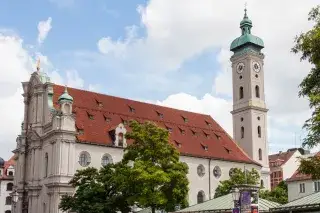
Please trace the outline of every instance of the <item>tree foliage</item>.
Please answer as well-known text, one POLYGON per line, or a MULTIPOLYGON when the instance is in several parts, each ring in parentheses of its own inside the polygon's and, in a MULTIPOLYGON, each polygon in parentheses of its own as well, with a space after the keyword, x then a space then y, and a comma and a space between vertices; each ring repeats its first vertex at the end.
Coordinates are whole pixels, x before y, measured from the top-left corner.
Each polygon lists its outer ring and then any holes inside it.
POLYGON ((234 186, 240 184, 248 184, 255 185, 259 184, 259 180, 260 178, 259 174, 257 170, 253 169, 250 171, 242 171, 242 170, 238 168, 234 168, 231 176, 230 179, 222 181, 220 181, 220 183, 216 189, 215 192, 214 198, 229 194, 234 186))
POLYGON ((110 164, 98 170, 94 168, 89 168, 77 171, 70 184, 77 189, 74 195, 63 195, 59 208, 64 211, 74 211, 80 213, 114 213, 118 211, 125 213, 131 211, 131 206, 136 205, 142 208, 151 208, 154 213, 156 209, 170 211, 174 211, 176 206, 185 207, 188 205, 187 199, 189 182, 187 178, 188 168, 186 164, 179 161, 179 153, 168 141, 168 131, 158 127, 152 123, 148 123, 140 124, 134 121, 130 123, 131 131, 126 134, 126 138, 134 142, 125 149, 123 160, 115 164, 110 164))
POLYGON ((288 201, 288 189, 287 184, 283 181, 279 183, 274 189, 270 191, 266 190, 260 190, 259 195, 259 197, 264 199, 282 204, 286 204, 288 201))
POLYGON ((154 124, 149 122, 141 124, 133 120, 130 124, 132 131, 126 134, 126 139, 133 140, 133 144, 127 147, 124 154, 123 163, 135 162, 131 170, 132 176, 136 177, 130 184, 137 186, 136 190, 139 190, 135 194, 133 198, 136 202, 138 206, 142 208, 150 207, 154 213, 156 209, 162 209, 168 211, 174 211, 176 206, 186 207, 188 204, 187 199, 189 182, 187 177, 188 171, 188 167, 185 163, 179 162, 179 152, 168 142, 169 134, 167 130, 158 127, 154 124))
POLYGON ((126 165, 120 164, 110 164, 98 170, 95 168, 89 168, 82 170, 78 170, 70 182, 71 185, 77 189, 74 195, 63 195, 59 207, 62 211, 74 211, 80 213, 115 213, 116 211, 127 212, 131 211, 127 198, 130 197, 130 189, 126 184, 125 180, 130 177, 129 169, 126 165))
MULTIPOLYGON (((301 60, 305 60, 312 64, 312 68, 308 74, 303 80, 300 85, 300 89, 299 96, 308 98, 310 107, 312 111, 311 118, 305 121, 304 128, 309 132, 304 140, 303 145, 312 148, 320 144, 320 5, 319 5, 310 11, 308 20, 314 22, 314 26, 310 30, 305 33, 301 33, 295 40, 295 45, 292 49, 293 52, 301 54, 301 60)), ((313 178, 320 178, 320 159, 316 157, 305 159, 301 159, 301 164, 300 169, 300 173, 311 174, 313 178)))

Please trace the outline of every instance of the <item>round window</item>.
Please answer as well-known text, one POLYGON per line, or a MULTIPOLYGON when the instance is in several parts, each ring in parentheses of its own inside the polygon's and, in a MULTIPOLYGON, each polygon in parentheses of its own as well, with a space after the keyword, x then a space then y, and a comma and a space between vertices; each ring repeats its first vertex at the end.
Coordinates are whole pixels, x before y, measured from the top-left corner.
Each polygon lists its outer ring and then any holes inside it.
POLYGON ((235 168, 231 168, 229 171, 229 175, 231 178, 234 173, 235 171, 235 168))
POLYGON ((215 166, 213 170, 213 174, 216 178, 220 178, 221 174, 221 168, 219 166, 215 166))
POLYGON ((108 154, 106 154, 102 157, 101 162, 102 166, 105 166, 111 163, 112 163, 112 159, 110 155, 108 154))
POLYGON ((90 164, 91 160, 90 154, 88 152, 84 151, 80 153, 79 160, 79 164, 84 167, 88 166, 90 164))
POLYGON ((205 174, 205 168, 201 163, 197 168, 197 174, 201 177, 203 177, 205 174))

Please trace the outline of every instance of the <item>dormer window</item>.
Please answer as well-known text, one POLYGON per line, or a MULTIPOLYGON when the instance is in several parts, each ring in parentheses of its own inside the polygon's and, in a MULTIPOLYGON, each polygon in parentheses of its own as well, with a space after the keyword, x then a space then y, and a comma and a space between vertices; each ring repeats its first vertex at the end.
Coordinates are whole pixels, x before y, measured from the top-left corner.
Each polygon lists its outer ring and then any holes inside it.
POLYGON ((87 111, 87 115, 90 120, 94 120, 94 118, 93 114, 92 114, 88 112, 87 111))
POLYGON ((129 109, 131 113, 135 113, 135 109, 133 107, 129 106, 129 109))
POLYGON ((167 127, 167 129, 169 132, 170 134, 172 132, 172 128, 171 127, 167 127))
POLYGON ((191 130, 192 134, 195 136, 196 136, 196 132, 193 130, 191 130))
POLYGON ((221 136, 215 133, 216 138, 219 140, 221 139, 221 136))
POLYGON ((175 143, 178 148, 181 148, 181 143, 179 143, 179 142, 175 140, 175 143))
POLYGON ((211 123, 207 121, 205 121, 208 126, 211 127, 211 123))
POLYGON ((208 146, 204 144, 201 144, 202 148, 206 151, 208 151, 208 146))
POLYGON ((99 108, 102 108, 103 106, 102 102, 96 99, 96 102, 99 108))
POLYGON ((184 135, 185 134, 185 130, 180 128, 179 126, 180 133, 184 135))
POLYGON ((204 131, 203 132, 206 138, 209 138, 209 134, 204 131))
POLYGON ((123 118, 121 118, 121 122, 125 125, 127 125, 127 120, 126 120, 123 118))
POLYGON ((185 124, 186 122, 187 124, 188 120, 187 118, 182 116, 182 117, 184 121, 185 124))
POLYGON ((83 135, 84 134, 84 130, 82 129, 80 129, 76 127, 78 135, 83 135))
POLYGON ((161 113, 157 111, 156 111, 160 119, 163 119, 164 115, 161 113))
POLYGON ((108 123, 112 120, 110 119, 112 118, 104 116, 105 121, 108 123))
POLYGON ((224 147, 227 153, 230 154, 231 152, 231 150, 225 147, 224 147))

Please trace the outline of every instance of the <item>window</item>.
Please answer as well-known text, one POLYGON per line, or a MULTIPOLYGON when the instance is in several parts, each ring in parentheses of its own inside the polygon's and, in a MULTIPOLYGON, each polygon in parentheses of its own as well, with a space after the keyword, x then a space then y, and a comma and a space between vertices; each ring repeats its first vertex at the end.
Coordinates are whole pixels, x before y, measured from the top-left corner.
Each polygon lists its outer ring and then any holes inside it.
POLYGON ((48 173, 48 153, 45 153, 45 177, 47 177, 48 173))
POLYGON ((198 192, 197 197, 197 203, 200 204, 198 203, 203 203, 205 199, 205 194, 202 190, 198 192))
POLYGON ((261 147, 258 152, 259 156, 259 160, 262 160, 262 152, 261 147))
POLYGON ((255 87, 255 94, 257 98, 260 98, 260 94, 259 87, 257 84, 255 87))
POLYGON ((129 106, 129 109, 132 114, 133 112, 134 114, 135 110, 133 107, 129 106))
POLYGON ((261 126, 258 126, 257 129, 259 139, 260 137, 261 139, 261 126))
POLYGON ((264 188, 264 181, 262 180, 261 179, 260 184, 261 188, 264 188))
POLYGON ((243 117, 240 118, 241 122, 245 119, 243 117))
POLYGON ((215 166, 213 170, 213 174, 216 178, 220 178, 221 174, 221 168, 219 166, 215 166))
POLYGON ((305 185, 306 184, 302 183, 300 185, 300 193, 305 193, 305 185))
POLYGON ((111 163, 112 163, 112 159, 110 155, 108 154, 104 154, 101 160, 102 167, 103 166, 105 166, 111 163))
POLYGON ((92 114, 88 112, 87 111, 87 115, 90 120, 93 120, 94 118, 93 114, 92 114))
POLYGON ((81 152, 79 158, 79 164, 84 167, 88 166, 90 164, 91 160, 90 154, 88 152, 84 151, 85 152, 81 152))
POLYGON ((229 171, 229 177, 230 177, 234 174, 235 170, 235 168, 231 168, 229 171))
POLYGON ((118 136, 118 146, 123 146, 124 141, 124 137, 123 133, 119 133, 118 136))
POLYGON ((239 90, 239 98, 242 99, 244 97, 244 93, 242 85, 239 90))
POLYGON ((242 125, 241 130, 241 138, 244 138, 244 127, 242 125))
POLYGON ((6 197, 5 205, 11 205, 12 204, 12 200, 11 196, 7 196, 9 197, 6 197))
POLYGON ((9 171, 8 174, 8 176, 13 176, 13 171, 9 171))
POLYGON ((186 124, 188 121, 188 119, 187 118, 182 116, 183 119, 186 124))
POLYGON ((316 181, 318 182, 314 182, 314 188, 315 192, 319 192, 320 190, 320 181, 316 181))
POLYGON ((6 210, 5 213, 11 213, 11 211, 10 210, 6 210))
POLYGON ((201 163, 197 168, 197 174, 200 176, 198 177, 203 177, 205 174, 205 168, 201 163))
POLYGON ((7 189, 5 190, 9 191, 12 191, 13 189, 13 183, 8 183, 7 185, 7 189))
POLYGON ((179 126, 180 133, 184 135, 185 134, 185 130, 180 128, 179 126))

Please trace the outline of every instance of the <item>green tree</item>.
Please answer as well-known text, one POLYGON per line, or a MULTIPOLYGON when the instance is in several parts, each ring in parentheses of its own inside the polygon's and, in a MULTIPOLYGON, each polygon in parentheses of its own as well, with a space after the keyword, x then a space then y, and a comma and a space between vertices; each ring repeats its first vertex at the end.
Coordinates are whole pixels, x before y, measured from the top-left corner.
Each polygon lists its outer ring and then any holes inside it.
MULTIPOLYGON (((305 121, 304 128, 309 132, 304 140, 303 145, 312 148, 316 146, 320 143, 320 4, 310 11, 308 20, 314 22, 314 26, 310 30, 305 33, 301 33, 295 40, 295 45, 292 49, 292 52, 301 54, 301 60, 306 60, 313 66, 308 74, 303 80, 300 85, 300 89, 299 96, 308 98, 309 102, 310 109, 312 110, 311 118, 305 121)), ((312 157, 307 159, 301 159, 301 165, 299 169, 301 173, 307 174, 311 174, 313 178, 318 179, 320 178, 320 157, 312 157)))
POLYGON ((140 124, 133 120, 130 124, 131 131, 126 134, 126 138, 134 142, 126 148, 123 160, 123 164, 127 164, 130 162, 134 162, 134 163, 130 171, 132 177, 136 177, 129 181, 129 184, 135 193, 132 197, 132 201, 135 201, 138 206, 142 208, 151 208, 153 213, 158 209, 169 211, 174 211, 176 206, 186 207, 188 204, 187 199, 189 182, 187 178, 188 171, 188 167, 186 164, 179 161, 179 153, 169 141, 169 134, 167 130, 161 128, 150 122, 140 124))
POLYGON ((129 192, 131 191, 126 184, 126 180, 131 178, 128 166, 119 163, 114 165, 110 164, 102 168, 99 171, 95 168, 89 168, 82 170, 78 170, 70 182, 71 185, 77 189, 74 195, 63 195, 59 207, 62 211, 74 211, 80 213, 114 213, 118 211, 125 213, 130 212, 130 205, 128 202, 129 192))
POLYGON ((238 184, 250 184, 255 185, 259 184, 259 180, 260 178, 259 174, 257 170, 253 169, 250 171, 242 171, 242 170, 238 168, 234 168, 231 176, 230 179, 222 181, 220 181, 220 183, 216 189, 215 192, 214 198, 229 194, 234 186, 238 184))
POLYGON ((287 184, 283 181, 279 183, 274 189, 270 191, 266 190, 260 190, 259 195, 259 197, 264 199, 282 204, 286 204, 288 201, 288 191, 287 184))

